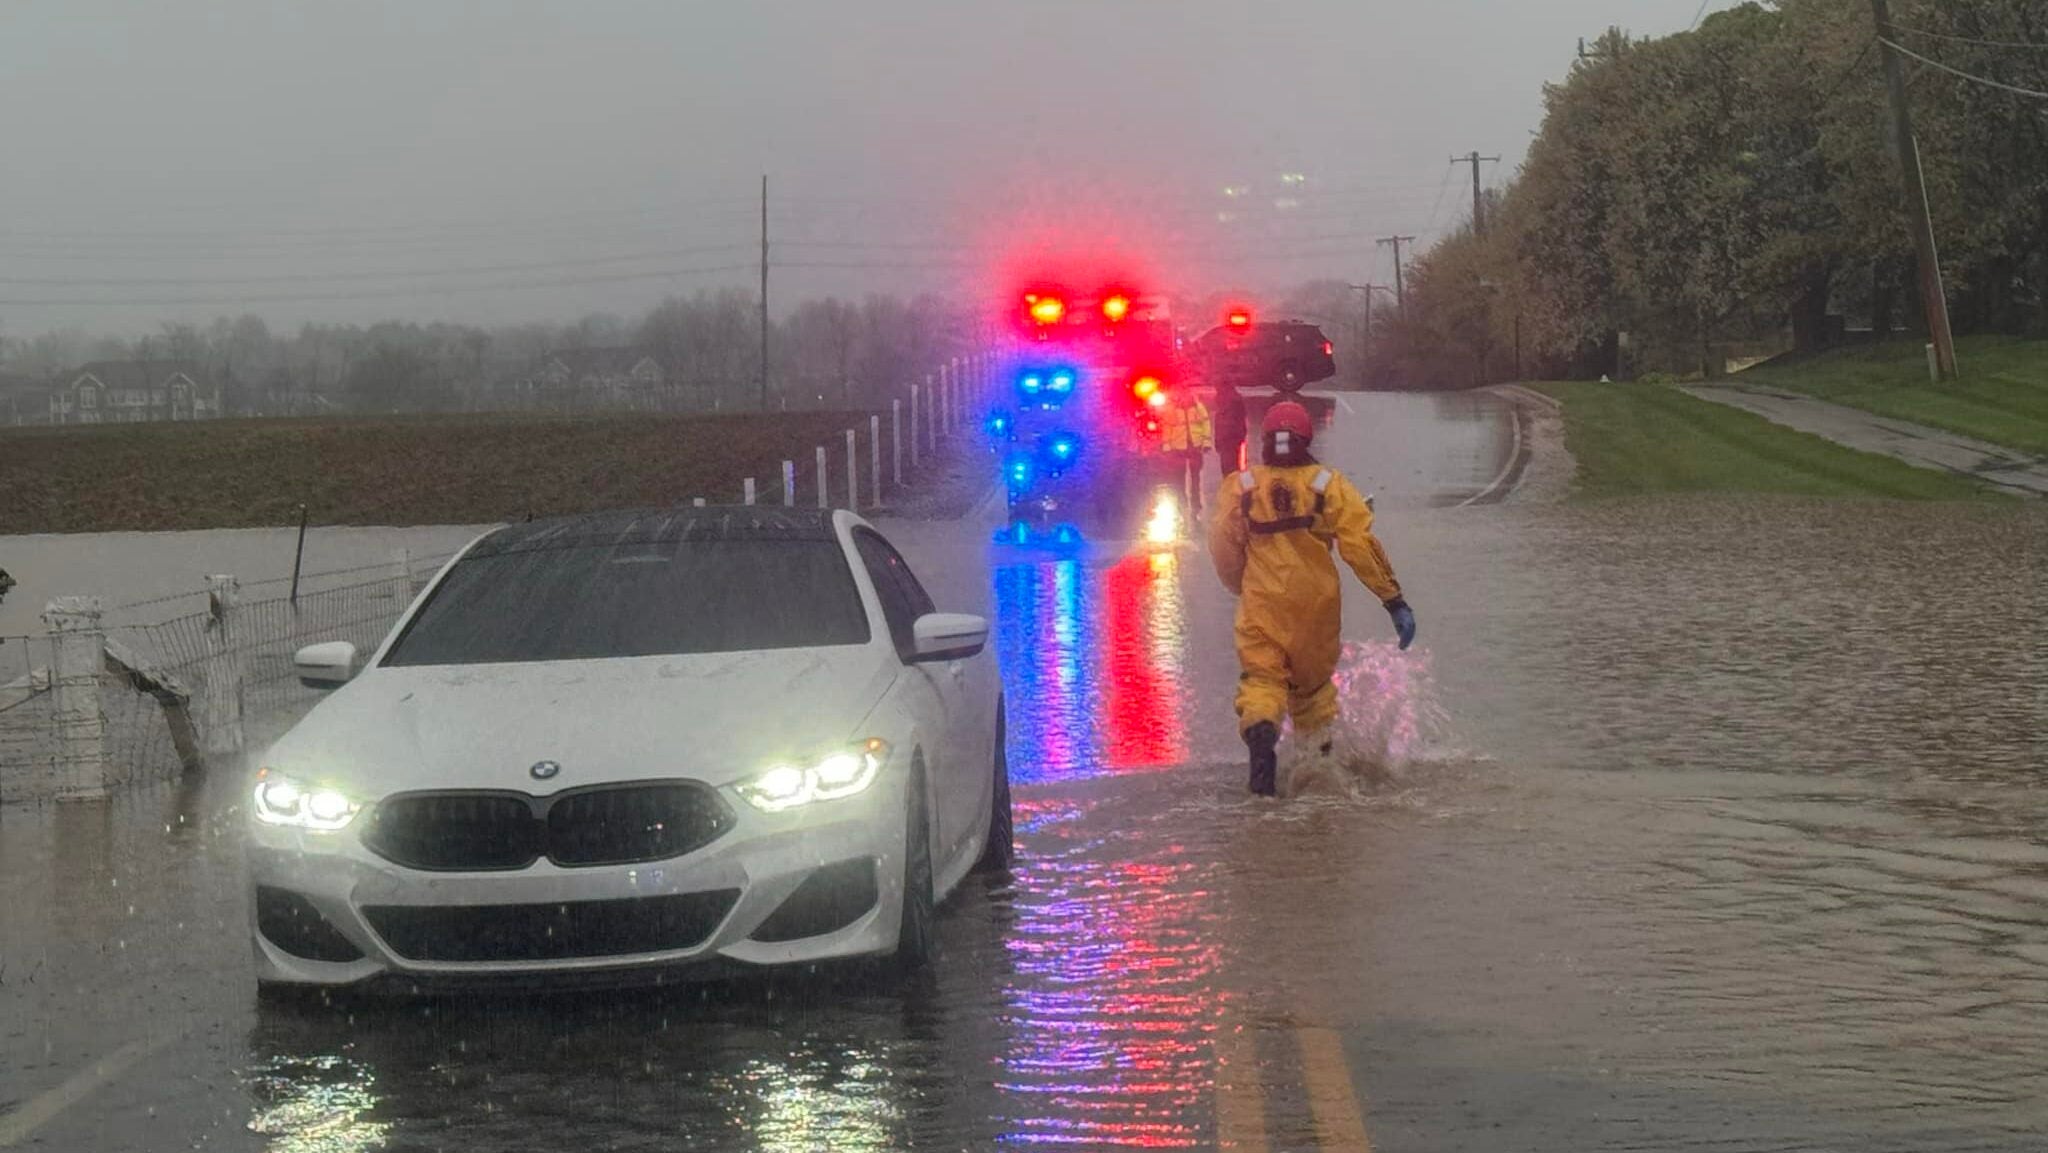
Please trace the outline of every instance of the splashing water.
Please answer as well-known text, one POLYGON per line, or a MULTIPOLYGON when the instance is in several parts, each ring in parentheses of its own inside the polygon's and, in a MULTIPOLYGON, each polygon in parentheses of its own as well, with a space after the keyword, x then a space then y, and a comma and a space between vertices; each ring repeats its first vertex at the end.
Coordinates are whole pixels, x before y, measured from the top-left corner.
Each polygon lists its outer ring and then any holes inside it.
POLYGON ((1282 761, 1286 793, 1333 792, 1349 794, 1378 791, 1398 784, 1410 770, 1457 757, 1448 713, 1441 703, 1434 680, 1432 660, 1426 649, 1404 652, 1387 642, 1346 642, 1334 679, 1341 706, 1330 757, 1317 756, 1315 750, 1297 747, 1282 761))

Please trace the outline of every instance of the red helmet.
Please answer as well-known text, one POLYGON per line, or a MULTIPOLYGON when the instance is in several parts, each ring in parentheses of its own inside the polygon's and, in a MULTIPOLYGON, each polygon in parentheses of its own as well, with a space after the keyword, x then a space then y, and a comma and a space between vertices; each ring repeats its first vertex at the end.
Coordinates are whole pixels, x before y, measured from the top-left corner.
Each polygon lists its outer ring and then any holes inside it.
POLYGON ((1299 403, 1289 400, 1275 403, 1266 411, 1262 424, 1263 431, 1269 435, 1278 431, 1286 431, 1304 447, 1311 442, 1313 435, 1313 422, 1307 410, 1299 403))

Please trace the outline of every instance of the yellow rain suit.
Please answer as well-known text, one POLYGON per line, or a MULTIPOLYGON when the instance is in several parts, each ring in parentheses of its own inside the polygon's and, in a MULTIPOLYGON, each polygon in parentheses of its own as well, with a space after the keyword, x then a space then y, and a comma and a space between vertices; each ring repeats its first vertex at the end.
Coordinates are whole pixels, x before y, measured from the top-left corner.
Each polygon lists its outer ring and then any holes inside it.
POLYGON ((1208 449, 1213 445, 1212 424, 1208 409, 1196 398, 1190 396, 1176 397, 1165 406, 1161 413, 1160 451, 1168 453, 1183 453, 1208 449))
POLYGON ((1242 671, 1235 703, 1241 730, 1291 714, 1298 734, 1316 731, 1335 720, 1339 702, 1331 680, 1340 655, 1340 579, 1332 554, 1333 547, 1357 576, 1384 604, 1402 595, 1383 548, 1371 532, 1372 512, 1365 497, 1341 474, 1320 463, 1293 466, 1257 466, 1225 476, 1209 531, 1210 554, 1220 579, 1239 599, 1234 631, 1242 671))

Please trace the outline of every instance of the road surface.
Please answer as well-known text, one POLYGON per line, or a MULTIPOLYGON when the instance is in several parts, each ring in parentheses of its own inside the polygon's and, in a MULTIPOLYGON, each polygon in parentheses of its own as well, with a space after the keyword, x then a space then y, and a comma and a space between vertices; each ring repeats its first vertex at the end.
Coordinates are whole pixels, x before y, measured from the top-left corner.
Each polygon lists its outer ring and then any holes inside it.
POLYGON ((1421 621, 1417 649, 1395 653, 1383 613, 1356 587, 1347 592, 1346 715, 1389 774, 1373 791, 1277 804, 1246 799, 1231 715, 1230 605, 1197 547, 1148 553, 1114 541, 1046 554, 992 547, 982 523, 892 526, 943 604, 992 610, 1011 708, 1020 863, 1008 880, 970 883, 943 911, 937 967, 908 987, 861 979, 782 980, 664 992, 269 1008, 252 996, 230 774, 89 807, 0 812, 0 1146, 70 1150, 979 1150, 1001 1148, 1320 1150, 2039 1150, 2048 1124, 2048 782, 2044 570, 2048 522, 2034 509, 1698 499, 1567 505, 1472 504, 1514 456, 1515 428, 1500 398, 1349 395, 1318 448, 1378 496, 1379 528, 1421 621))

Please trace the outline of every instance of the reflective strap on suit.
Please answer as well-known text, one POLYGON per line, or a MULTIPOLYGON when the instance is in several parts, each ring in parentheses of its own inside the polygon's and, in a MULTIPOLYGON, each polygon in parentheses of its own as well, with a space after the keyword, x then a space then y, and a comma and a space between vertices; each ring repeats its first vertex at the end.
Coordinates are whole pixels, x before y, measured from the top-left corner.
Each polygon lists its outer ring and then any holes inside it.
POLYGON ((1309 514, 1269 521, 1256 520, 1252 515, 1253 497, 1256 490, 1256 482, 1249 468, 1240 472, 1240 508, 1250 533, 1256 535, 1270 535, 1291 531, 1311 529, 1325 510, 1327 488, 1334 476, 1328 469, 1319 470, 1309 486, 1315 495, 1314 508, 1309 514))

